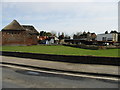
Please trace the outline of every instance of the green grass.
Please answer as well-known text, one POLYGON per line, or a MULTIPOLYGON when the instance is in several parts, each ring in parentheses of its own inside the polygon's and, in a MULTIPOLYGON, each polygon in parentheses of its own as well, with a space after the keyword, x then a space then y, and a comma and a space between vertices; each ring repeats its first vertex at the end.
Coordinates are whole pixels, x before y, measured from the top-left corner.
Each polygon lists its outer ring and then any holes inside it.
POLYGON ((46 54, 50 54, 65 55, 82 55, 95 56, 99 56, 114 57, 119 57, 118 52, 119 50, 120 52, 120 49, 114 49, 100 50, 92 50, 77 48, 70 47, 64 46, 44 46, 39 45, 37 46, 4 46, 2 47, 2 51, 13 51, 26 52, 39 53, 46 54))

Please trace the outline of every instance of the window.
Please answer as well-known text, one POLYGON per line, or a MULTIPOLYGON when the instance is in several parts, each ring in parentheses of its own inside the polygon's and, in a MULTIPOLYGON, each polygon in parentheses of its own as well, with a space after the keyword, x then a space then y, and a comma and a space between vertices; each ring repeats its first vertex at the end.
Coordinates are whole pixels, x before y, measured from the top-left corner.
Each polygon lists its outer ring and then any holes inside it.
POLYGON ((106 41, 106 37, 102 37, 102 41, 106 41))
POLYGON ((111 41, 113 40, 113 38, 109 38, 106 40, 111 41))

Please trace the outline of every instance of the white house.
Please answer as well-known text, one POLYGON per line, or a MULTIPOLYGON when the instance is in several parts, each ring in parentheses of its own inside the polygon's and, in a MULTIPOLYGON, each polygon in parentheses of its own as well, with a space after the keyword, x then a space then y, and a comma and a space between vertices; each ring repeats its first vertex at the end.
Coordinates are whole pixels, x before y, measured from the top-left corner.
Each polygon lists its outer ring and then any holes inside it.
POLYGON ((118 34, 116 33, 109 33, 107 34, 98 34, 96 38, 97 41, 113 41, 117 42, 118 40, 118 34))

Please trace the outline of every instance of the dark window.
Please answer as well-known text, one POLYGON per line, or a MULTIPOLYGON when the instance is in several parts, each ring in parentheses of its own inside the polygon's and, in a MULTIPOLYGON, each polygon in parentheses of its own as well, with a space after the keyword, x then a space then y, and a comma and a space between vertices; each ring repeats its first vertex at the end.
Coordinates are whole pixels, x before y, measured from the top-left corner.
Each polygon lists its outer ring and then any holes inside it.
POLYGON ((106 37, 102 37, 102 40, 105 41, 106 41, 106 37))

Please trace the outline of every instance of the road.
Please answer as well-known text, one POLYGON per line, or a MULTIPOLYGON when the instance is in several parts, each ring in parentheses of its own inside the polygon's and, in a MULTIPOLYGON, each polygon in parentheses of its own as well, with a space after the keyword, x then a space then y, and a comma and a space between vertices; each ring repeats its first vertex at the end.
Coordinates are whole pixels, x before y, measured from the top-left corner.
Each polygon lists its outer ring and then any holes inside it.
POLYGON ((103 80, 95 79, 80 77, 74 77, 70 76, 60 75, 49 74, 41 72, 35 72, 27 70, 17 69, 19 68, 13 68, 3 67, 2 70, 3 74, 2 72, 2 82, 3 88, 118 88, 118 82, 116 81, 103 80))

